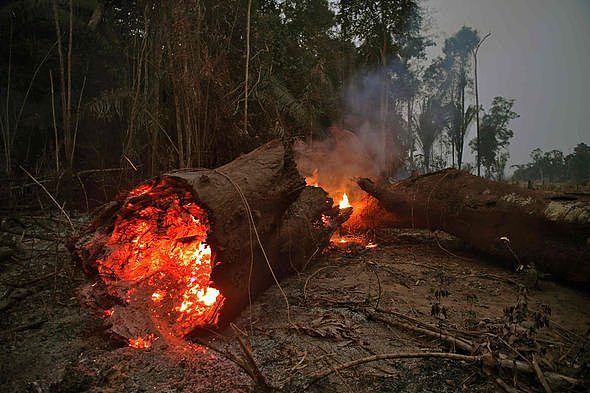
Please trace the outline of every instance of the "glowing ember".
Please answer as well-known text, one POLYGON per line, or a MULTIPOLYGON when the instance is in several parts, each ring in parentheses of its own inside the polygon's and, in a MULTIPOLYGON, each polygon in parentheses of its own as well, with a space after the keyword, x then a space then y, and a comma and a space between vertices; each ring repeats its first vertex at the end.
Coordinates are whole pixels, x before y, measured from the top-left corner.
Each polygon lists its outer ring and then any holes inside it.
POLYGON ((146 349, 144 348, 149 348, 157 338, 154 334, 148 334, 148 335, 144 337, 130 338, 129 341, 129 345, 130 347, 139 348, 146 349))
POLYGON ((370 242, 364 247, 368 249, 376 248, 377 246, 377 244, 370 242))
MULTIPOLYGON (((106 245, 109 252, 98 263, 98 271, 110 291, 127 300, 128 306, 144 311, 149 314, 156 327, 168 327, 174 336, 183 336, 197 327, 217 323, 217 312, 223 303, 224 298, 218 290, 211 287, 210 276, 215 263, 211 248, 206 242, 209 223, 205 210, 195 204, 192 194, 186 189, 169 183, 166 178, 154 184, 142 185, 130 192, 114 224, 114 228, 106 245)), ((152 341, 149 335, 128 340, 131 347, 148 348, 152 341)))
POLYGON ((157 291, 153 293, 152 292, 151 299, 152 297, 152 301, 157 302, 161 301, 164 297, 165 296, 165 292, 163 291, 157 291))
POLYGON ((204 291, 202 290, 197 293, 197 296, 200 301, 207 306, 210 306, 214 304, 219 294, 218 290, 214 288, 206 288, 204 291))
POLYGON ((344 209, 352 206, 349 202, 348 197, 346 193, 343 193, 343 195, 341 200, 339 203, 339 207, 340 209, 344 209))

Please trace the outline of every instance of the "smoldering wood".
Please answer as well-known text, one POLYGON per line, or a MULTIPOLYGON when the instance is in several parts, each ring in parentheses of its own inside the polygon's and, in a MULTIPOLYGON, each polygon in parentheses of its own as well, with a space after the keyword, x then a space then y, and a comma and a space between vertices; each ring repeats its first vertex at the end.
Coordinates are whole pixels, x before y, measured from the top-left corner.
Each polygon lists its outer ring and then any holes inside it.
MULTIPOLYGON (((214 267, 211 274, 212 286, 220 290, 226 300, 219 312, 219 326, 224 326, 248 304, 249 300, 274 283, 271 270, 280 278, 302 269, 310 262, 311 258, 326 247, 332 234, 351 213, 350 209, 341 210, 332 207, 333 202, 323 189, 306 186, 293 161, 291 149, 280 141, 272 141, 224 166, 214 169, 202 169, 172 172, 163 176, 169 183, 184 187, 190 187, 196 203, 207 211, 210 227, 207 240, 218 263, 214 267)), ((88 274, 96 276, 97 270, 96 261, 108 252, 105 245, 117 217, 125 213, 124 196, 118 200, 106 205, 83 234, 73 241, 70 248, 74 256, 88 274)), ((111 319, 119 326, 112 326, 110 330, 125 338, 131 337, 149 322, 136 313, 111 319)), ((120 303, 123 299, 110 299, 99 286, 82 291, 83 303, 100 312, 116 301, 120 303)), ((141 203, 152 203, 147 199, 141 203)))
POLYGON ((445 170, 411 178, 393 184, 377 183, 365 178, 358 181, 360 187, 379 201, 382 206, 394 215, 386 224, 392 227, 410 227, 445 231, 462 239, 478 250, 511 264, 534 264, 537 270, 549 274, 554 278, 580 284, 590 284, 590 198, 586 195, 551 193, 523 189, 517 186, 488 180, 454 169, 445 170))

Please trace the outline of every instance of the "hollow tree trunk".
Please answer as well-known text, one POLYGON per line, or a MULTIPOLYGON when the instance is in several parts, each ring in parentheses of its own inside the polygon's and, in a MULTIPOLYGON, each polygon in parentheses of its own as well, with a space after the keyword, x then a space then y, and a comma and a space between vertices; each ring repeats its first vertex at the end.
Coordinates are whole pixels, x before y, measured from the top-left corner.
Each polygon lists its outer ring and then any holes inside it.
MULTIPOLYGON (((154 211, 161 215, 172 200, 181 204, 183 209, 195 204, 206 211, 206 217, 200 221, 209 223, 205 243, 211 247, 212 259, 210 277, 211 287, 219 291, 223 299, 215 313, 212 325, 224 326, 248 304, 249 300, 274 283, 273 271, 278 279, 305 267, 312 257, 328 245, 330 236, 351 213, 350 209, 332 208, 332 201, 321 188, 305 187, 305 181, 300 175, 292 158, 291 149, 279 141, 273 141, 219 168, 173 172, 146 183, 147 191, 138 192, 141 188, 124 195, 103 210, 83 234, 73 241, 70 248, 86 272, 95 276, 103 271, 99 265, 116 251, 112 240, 118 224, 128 219, 146 216, 146 212, 154 211)), ((152 333, 161 334, 159 321, 155 322, 149 318, 149 310, 144 310, 139 306, 131 307, 124 298, 137 282, 128 279, 124 292, 106 291, 109 296, 102 296, 95 289, 83 291, 84 303, 104 310, 117 303, 119 309, 110 313, 111 331, 127 339, 152 333)), ((145 236, 167 232, 166 216, 157 216, 157 227, 145 236)), ((99 274, 99 286, 121 285, 122 277, 116 277, 117 281, 99 274)), ((191 242, 195 236, 190 232, 171 242, 191 242)), ((193 330, 205 326, 199 323, 188 326, 193 330)), ((153 277, 160 272, 152 269, 146 277, 153 277)), ((130 241, 135 243, 143 241, 135 238, 130 241)), ((125 260, 120 265, 133 263, 125 260)), ((191 332, 182 329, 182 335, 191 332)), ((149 250, 150 244, 141 245, 149 250)))
POLYGON ((487 180, 455 169, 447 169, 442 171, 407 179, 391 185, 375 183, 368 179, 361 179, 357 182, 361 188, 377 199, 383 207, 396 216, 387 224, 398 227, 412 227, 446 231, 464 240, 475 248, 488 254, 515 263, 517 258, 524 264, 534 263, 537 269, 559 279, 582 284, 590 283, 590 200, 588 196, 565 194, 551 194, 526 190, 516 186, 487 180))

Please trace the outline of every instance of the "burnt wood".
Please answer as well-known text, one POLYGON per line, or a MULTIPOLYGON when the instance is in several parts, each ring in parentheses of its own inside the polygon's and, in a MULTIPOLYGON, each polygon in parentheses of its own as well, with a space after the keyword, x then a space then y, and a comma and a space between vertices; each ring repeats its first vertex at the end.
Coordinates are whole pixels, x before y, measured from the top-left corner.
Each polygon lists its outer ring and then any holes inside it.
MULTIPOLYGON (((225 300, 219 312, 218 326, 224 326, 248 305, 249 298, 254 298, 275 282, 272 271, 278 279, 305 268, 314 255, 319 255, 328 244, 332 233, 351 215, 351 209, 333 208, 333 201, 322 188, 307 187, 295 164, 290 146, 276 139, 218 169, 203 169, 178 171, 165 174, 161 178, 181 190, 189 190, 195 202, 206 210, 210 224, 210 230, 207 239, 216 263, 211 274, 212 286, 220 290, 225 300)), ((117 201, 105 206, 83 233, 71 242, 70 247, 73 255, 88 274, 96 276, 96 261, 110 251, 105 246, 116 219, 125 213, 125 203, 128 198, 124 193, 117 201)), ((124 321, 125 317, 112 318, 121 326, 110 329, 126 339, 135 336, 147 323, 129 313, 131 321, 124 321)), ((95 309, 105 309, 108 305, 99 291, 95 309)), ((87 287, 84 291, 84 304, 93 303, 87 287)), ((134 200, 134 205, 150 202, 148 193, 143 201, 134 200)))
POLYGON ((445 231, 462 239, 478 250, 512 264, 517 264, 519 259, 524 264, 533 263, 537 269, 556 278, 584 285, 590 283, 590 198, 586 195, 551 193, 523 189, 517 186, 488 180, 454 169, 448 169, 411 178, 393 184, 377 183, 365 178, 358 181, 360 187, 379 201, 382 207, 394 215, 387 223, 393 227, 411 227, 445 231))

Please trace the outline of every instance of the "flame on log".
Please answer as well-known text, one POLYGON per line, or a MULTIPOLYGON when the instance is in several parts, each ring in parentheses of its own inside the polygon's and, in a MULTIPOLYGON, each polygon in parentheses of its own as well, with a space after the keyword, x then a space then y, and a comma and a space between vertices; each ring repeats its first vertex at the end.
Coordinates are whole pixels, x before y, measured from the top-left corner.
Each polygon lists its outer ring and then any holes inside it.
POLYGON ((108 321, 111 332, 135 347, 148 347, 159 337, 182 337, 206 327, 223 327, 245 307, 252 298, 274 283, 273 273, 279 279, 302 269, 329 244, 330 237, 351 214, 352 208, 339 209, 320 187, 305 187, 304 179, 298 173, 290 148, 279 141, 273 141, 215 170, 199 170, 170 173, 140 185, 103 209, 83 234, 69 245, 73 254, 87 273, 97 280, 79 291, 82 302, 108 321))

